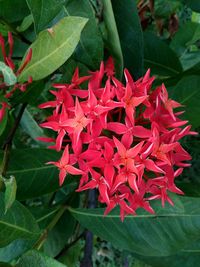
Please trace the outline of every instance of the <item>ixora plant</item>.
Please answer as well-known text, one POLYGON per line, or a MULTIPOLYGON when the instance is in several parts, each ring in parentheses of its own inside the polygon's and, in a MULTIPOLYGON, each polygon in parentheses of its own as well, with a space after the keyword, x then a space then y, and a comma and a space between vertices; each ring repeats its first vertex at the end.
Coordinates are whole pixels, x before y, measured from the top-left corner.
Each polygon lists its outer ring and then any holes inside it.
POLYGON ((118 204, 120 207, 120 214, 122 222, 126 214, 135 214, 136 208, 143 208, 149 212, 155 213, 148 201, 156 199, 161 199, 163 207, 166 200, 173 206, 173 202, 168 195, 168 191, 183 195, 181 190, 176 187, 174 179, 182 173, 184 167, 191 166, 186 162, 192 158, 181 146, 180 141, 184 136, 197 133, 190 131, 191 125, 185 126, 188 121, 182 120, 178 117, 184 112, 174 110, 182 105, 169 98, 164 84, 152 89, 154 77, 150 77, 150 69, 140 80, 134 81, 126 68, 124 72, 126 83, 121 83, 115 76, 113 60, 110 58, 105 66, 101 63, 100 70, 88 73, 91 75, 80 77, 77 67, 70 83, 57 83, 52 86, 57 90, 49 91, 55 96, 54 100, 41 104, 39 108, 54 108, 52 113, 41 126, 55 131, 57 135, 56 139, 39 137, 39 140, 56 143, 49 148, 59 150, 64 149, 60 160, 56 162, 47 162, 56 166, 59 170, 59 183, 62 185, 68 173, 72 175, 80 175, 80 180, 78 192, 85 190, 97 188, 99 193, 99 201, 106 204, 105 216, 118 204), (88 82, 86 89, 79 87, 86 81, 88 82))
POLYGON ((198 135, 200 124, 200 89, 200 7, 194 1, 178 0, 15 0, 0 0, 0 267, 119 267, 184 267, 199 266, 200 258, 200 195, 199 191, 200 185, 200 140, 198 135))

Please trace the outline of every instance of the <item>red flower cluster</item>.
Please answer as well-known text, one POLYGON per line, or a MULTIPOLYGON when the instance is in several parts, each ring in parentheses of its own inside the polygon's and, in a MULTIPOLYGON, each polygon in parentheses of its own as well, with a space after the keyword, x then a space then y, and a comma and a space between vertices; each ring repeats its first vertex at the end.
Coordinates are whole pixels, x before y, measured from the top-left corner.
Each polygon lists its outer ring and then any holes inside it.
MULTIPOLYGON (((19 75, 30 61, 32 56, 32 49, 29 50, 23 64, 19 69, 15 71, 16 68, 14 63, 12 59, 13 51, 13 46, 14 44, 12 34, 11 32, 8 32, 8 37, 9 51, 7 55, 6 50, 5 41, 2 35, 0 33, 0 45, 4 61, 6 65, 12 69, 16 76, 20 76, 19 75)), ((30 77, 27 83, 22 84, 18 83, 16 83, 10 90, 10 86, 9 86, 2 80, 3 76, 0 73, 0 92, 4 93, 0 96, 1 97, 0 102, 0 124, 3 119, 6 112, 6 109, 10 108, 10 106, 8 100, 13 94, 16 90, 17 89, 21 90, 23 93, 26 89, 26 86, 30 83, 32 82, 32 78, 30 77)))
POLYGON ((135 214, 136 208, 143 208, 150 213, 154 212, 148 201, 155 199, 161 199, 163 206, 166 201, 173 204, 167 193, 169 191, 179 194, 184 194, 175 186, 174 179, 182 173, 183 168, 191 165, 185 162, 191 159, 190 155, 183 149, 179 141, 183 136, 197 133, 190 131, 191 126, 183 126, 188 123, 178 117, 184 112, 174 112, 175 108, 181 107, 180 104, 170 99, 164 84, 152 91, 151 87, 155 77, 150 77, 149 69, 144 77, 134 81, 127 69, 124 72, 126 81, 125 85, 115 78, 112 59, 110 58, 105 66, 101 64, 99 71, 91 72, 89 76, 81 77, 77 68, 70 84, 56 84, 52 86, 57 89, 50 92, 55 96, 55 100, 41 104, 39 108, 54 108, 52 116, 48 117, 46 122, 42 123, 42 127, 51 129, 57 133, 57 138, 39 138, 45 142, 54 141, 55 145, 50 147, 59 151, 64 148, 63 154, 59 162, 48 162, 57 166, 60 172, 59 178, 61 186, 67 174, 81 175, 78 192, 90 189, 97 188, 99 192, 99 201, 106 204, 105 214, 109 213, 116 205, 120 205, 120 214, 122 221, 127 214, 135 214), (87 81, 87 90, 80 89, 80 85, 87 81))

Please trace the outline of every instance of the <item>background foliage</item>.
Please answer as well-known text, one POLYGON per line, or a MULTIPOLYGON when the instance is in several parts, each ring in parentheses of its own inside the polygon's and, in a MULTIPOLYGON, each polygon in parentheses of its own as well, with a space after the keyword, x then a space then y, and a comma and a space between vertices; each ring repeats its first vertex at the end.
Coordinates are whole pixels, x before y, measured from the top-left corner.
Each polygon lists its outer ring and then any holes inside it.
MULTIPOLYGON (((45 266, 51 267, 78 266, 84 254, 84 228, 88 229, 94 234, 93 239, 94 244, 92 258, 93 266, 176 267, 182 266, 187 267, 198 265, 200 260, 200 179, 200 142, 199 137, 185 138, 183 144, 193 156, 192 167, 185 170, 177 182, 187 195, 183 197, 174 197, 175 207, 167 206, 163 209, 155 202, 156 216, 140 212, 136 217, 127 217, 122 224, 117 212, 113 212, 104 219, 101 207, 94 209, 87 209, 87 196, 74 193, 77 185, 76 179, 69 177, 60 189, 58 182, 58 174, 56 168, 44 164, 50 160, 58 160, 59 153, 46 149, 46 145, 37 140, 38 136, 48 134, 37 125, 47 116, 47 111, 37 109, 39 104, 50 98, 48 92, 52 83, 71 79, 74 69, 79 66, 81 74, 86 74, 88 70, 93 71, 99 67, 101 61, 112 55, 115 61, 117 77, 121 80, 123 68, 128 68, 136 80, 149 68, 159 84, 164 82, 170 90, 170 96, 185 105, 186 112, 182 116, 189 121, 198 132, 200 125, 200 4, 198 0, 85 0, 0 0, 0 31, 6 39, 9 30, 14 34, 14 60, 17 65, 22 65, 29 47, 33 48, 33 56, 31 62, 18 77, 18 82, 24 82, 32 75, 33 82, 24 93, 18 92, 11 99, 12 107, 0 125, 0 157, 3 170, 5 162, 5 145, 22 107, 24 111, 9 150, 10 157, 5 177, 1 177, 0 212, 0 266, 32 267, 45 266)), ((16 83, 16 78, 3 64, 3 57, 0 50, 0 69, 6 82, 11 86, 16 83)))

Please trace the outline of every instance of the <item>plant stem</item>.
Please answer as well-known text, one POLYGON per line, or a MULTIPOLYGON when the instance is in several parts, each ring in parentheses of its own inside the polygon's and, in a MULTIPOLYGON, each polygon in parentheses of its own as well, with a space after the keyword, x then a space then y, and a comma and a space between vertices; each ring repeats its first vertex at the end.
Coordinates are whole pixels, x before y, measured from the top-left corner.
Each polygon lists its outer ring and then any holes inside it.
POLYGON ((10 155, 10 151, 12 146, 12 142, 15 134, 20 122, 22 116, 25 109, 27 105, 25 102, 21 107, 19 112, 16 118, 15 123, 12 128, 9 135, 8 136, 6 140, 3 145, 3 148, 4 152, 2 164, 0 172, 1 175, 4 176, 6 175, 6 173, 9 161, 10 155))
POLYGON ((77 242, 85 235, 82 233, 77 237, 70 243, 65 246, 64 249, 60 250, 62 251, 54 258, 58 260, 64 256, 69 248, 71 248, 75 243, 76 245, 76 241, 77 242))
POLYGON ((34 245, 33 248, 39 250, 43 245, 48 235, 49 231, 53 229, 53 228, 57 223, 62 216, 65 211, 67 208, 67 206, 62 206, 59 210, 55 216, 43 232, 39 238, 34 245))

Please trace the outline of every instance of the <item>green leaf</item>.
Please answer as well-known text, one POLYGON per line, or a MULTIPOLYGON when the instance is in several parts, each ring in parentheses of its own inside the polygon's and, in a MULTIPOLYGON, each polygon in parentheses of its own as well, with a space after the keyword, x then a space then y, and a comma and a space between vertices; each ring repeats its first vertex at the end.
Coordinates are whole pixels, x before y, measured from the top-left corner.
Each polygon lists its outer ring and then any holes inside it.
POLYGON ((180 58, 181 63, 183 67, 184 72, 185 71, 190 69, 194 67, 199 63, 200 63, 200 51, 194 51, 196 52, 191 52, 183 54, 180 58))
POLYGON ((23 18, 29 14, 29 10, 25 0, 1 0, 0 3, 1 8, 0 9, 0 17, 1 19, 6 21, 7 22, 11 22, 11 23, 22 20, 23 18))
MULTIPOLYGON (((80 262, 80 257, 82 249, 82 244, 79 243, 81 242, 77 242, 74 246, 70 247, 66 252, 64 256, 63 254, 59 259, 59 261, 60 261, 68 267, 71 267, 78 266, 80 262)), ((134 265, 133 267, 135 267, 134 265)))
POLYGON ((137 7, 135 1, 128 0, 120 1, 112 0, 112 5, 115 18, 119 35, 123 56, 124 62, 124 66, 134 75, 135 79, 139 78, 143 73, 143 36, 139 18, 138 16, 137 7))
POLYGON ((16 265, 16 267, 40 267, 38 266, 45 267, 66 267, 66 266, 59 262, 49 257, 44 254, 34 250, 31 250, 22 256, 19 261, 16 265))
POLYGON ((14 176, 10 176, 9 180, 8 178, 4 179, 4 183, 6 188, 5 191, 5 213, 7 212, 9 208, 11 208, 12 205, 16 198, 16 194, 17 188, 16 180, 14 176))
POLYGON ((69 0, 66 4, 64 10, 65 14, 69 16, 79 16, 84 17, 89 19, 81 35, 79 44, 78 45, 73 56, 74 59, 82 63, 91 68, 95 69, 99 68, 100 63, 103 59, 103 43, 102 38, 99 31, 94 13, 89 2, 90 1, 76 0, 69 0))
MULTIPOLYGON (((34 80, 38 80, 42 79, 47 76, 53 72, 58 68, 71 56, 77 45, 79 41, 81 32, 85 25, 87 21, 87 19, 79 17, 67 17, 64 18, 51 28, 40 33, 38 37, 34 43, 30 47, 32 50, 32 59, 19 76, 18 81, 23 82, 27 80, 31 76, 34 80)), ((22 65, 24 61, 23 58, 22 65)))
POLYGON ((4 247, 0 248, 0 261, 6 262, 10 262, 15 259, 22 255, 24 253, 31 248, 32 248, 36 241, 37 240, 25 240, 19 239, 12 242, 8 245, 4 247))
POLYGON ((185 53, 189 45, 195 43, 200 37, 200 25, 197 23, 193 23, 195 22, 188 21, 188 22, 181 26, 172 39, 171 44, 170 42, 170 47, 180 56, 185 53))
POLYGON ((169 18, 172 14, 177 13, 178 9, 182 7, 181 6, 180 0, 157 0, 155 3, 154 10, 154 14, 156 18, 162 18, 160 19, 166 18, 164 19, 169 19, 169 18))
POLYGON ((26 16, 23 20, 20 26, 17 27, 17 31, 19 32, 23 32, 27 30, 32 24, 33 22, 33 17, 31 13, 30 15, 26 16))
POLYGON ((8 86, 14 85, 17 81, 17 79, 12 69, 5 64, 4 62, 0 62, 0 72, 2 72, 4 79, 5 84, 8 86))
POLYGON ((106 45, 109 50, 110 55, 112 55, 115 61, 116 71, 117 76, 121 79, 122 78, 123 70, 123 58, 122 51, 121 47, 118 33, 114 15, 113 12, 111 1, 112 0, 103 0, 103 15, 104 21, 106 28, 107 32, 107 36, 105 42, 106 45))
POLYGON ((56 225, 48 234, 47 238, 44 244, 44 252, 48 255, 52 257, 53 257, 57 256, 62 249, 68 244, 68 241, 71 236, 73 236, 76 224, 76 221, 72 215, 67 211, 68 212, 65 212, 56 225))
POLYGON ((170 93, 171 97, 179 102, 184 105, 184 110, 186 111, 183 115, 185 119, 188 119, 190 124, 195 128, 199 127, 200 125, 199 115, 200 111, 200 107, 199 102, 200 104, 200 91, 199 87, 200 81, 200 77, 196 75, 190 75, 192 76, 187 76, 182 78, 173 89, 174 90, 170 90, 170 93))
POLYGON ((144 35, 144 59, 145 67, 146 69, 150 68, 154 74, 157 74, 161 76, 174 76, 181 72, 182 72, 182 67, 178 58, 174 51, 163 41, 158 38, 157 36, 150 32, 145 32, 144 35))
POLYGON ((147 257, 144 255, 142 255, 134 254, 134 257, 138 258, 143 261, 149 264, 152 264, 153 267, 179 267, 185 267, 198 266, 200 261, 200 244, 199 240, 193 244, 191 244, 193 245, 182 250, 178 253, 177 254, 166 257, 147 257))
MULTIPOLYGON (((52 165, 46 165, 47 162, 52 161, 56 161, 59 159, 59 155, 56 151, 45 149, 33 148, 26 149, 12 150, 12 151, 8 168, 7 175, 12 175, 16 177, 17 185, 18 186, 17 193, 17 199, 23 200, 43 195, 44 194, 52 192, 59 188, 58 173, 57 168, 52 165)), ((0 158, 2 157, 2 153, 0 153, 0 158)))
MULTIPOLYGON (((41 142, 37 140, 38 137, 43 136, 44 136, 44 132, 43 130, 37 123, 33 117, 27 109, 26 108, 21 119, 20 124, 24 131, 34 140, 39 143, 41 143, 41 142)), ((45 145, 44 144, 44 143, 41 144, 45 145)))
POLYGON ((188 5, 188 7, 189 7, 193 10, 197 12, 200 12, 200 4, 199 0, 185 0, 186 5, 188 5))
POLYGON ((4 208, 4 194, 0 194, 0 229, 1 227, 0 236, 0 247, 3 247, 7 245, 13 241, 20 238, 29 239, 34 239, 38 237, 39 235, 39 229, 35 220, 27 209, 22 205, 19 202, 15 201, 12 206, 7 212, 5 215, 4 208))
POLYGON ((123 222, 120 221, 119 214, 119 210, 115 211, 107 216, 103 216, 103 209, 93 209, 89 210, 83 209, 70 209, 75 218, 85 227, 98 236, 112 243, 118 247, 141 255, 152 256, 167 256, 173 254, 187 246, 198 239, 200 235, 200 199, 196 198, 182 197, 179 198, 174 198, 174 207, 168 205, 164 208, 161 208, 160 202, 155 201, 152 205, 156 212, 156 214, 152 215, 142 211, 135 216, 127 216, 123 222))
POLYGON ((38 33, 48 27, 50 22, 51 22, 61 10, 65 1, 66 0, 53 0, 49 1, 45 0, 26 0, 29 8, 33 16, 34 20, 35 29, 36 33, 38 33))

